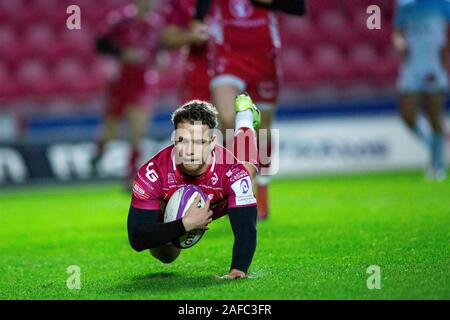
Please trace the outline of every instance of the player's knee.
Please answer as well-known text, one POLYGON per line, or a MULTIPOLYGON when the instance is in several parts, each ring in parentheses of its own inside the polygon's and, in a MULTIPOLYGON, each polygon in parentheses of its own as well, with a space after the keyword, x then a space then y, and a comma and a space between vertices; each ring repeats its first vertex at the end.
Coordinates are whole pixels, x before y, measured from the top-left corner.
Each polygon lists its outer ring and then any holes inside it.
POLYGON ((151 249, 149 250, 151 255, 155 258, 162 262, 162 263, 167 264, 171 263, 176 260, 180 253, 180 249, 174 247, 173 245, 168 244, 162 247, 151 249))
POLYGON ((176 260, 177 256, 157 256, 159 257, 154 257, 156 258, 161 262, 165 264, 169 264, 176 260))
POLYGON ((401 114, 405 124, 410 128, 413 129, 415 126, 416 119, 415 114, 412 114, 408 112, 403 111, 401 114))

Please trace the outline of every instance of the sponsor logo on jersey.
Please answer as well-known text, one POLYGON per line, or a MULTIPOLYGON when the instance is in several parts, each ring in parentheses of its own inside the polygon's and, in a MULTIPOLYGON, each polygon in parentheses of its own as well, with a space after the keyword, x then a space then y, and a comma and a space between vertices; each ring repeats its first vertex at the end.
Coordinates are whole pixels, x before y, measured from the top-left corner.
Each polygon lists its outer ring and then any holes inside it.
POLYGON ((168 184, 175 184, 176 182, 175 175, 171 172, 169 172, 167 176, 168 182, 168 184))
POLYGON ((246 176, 248 176, 248 172, 246 170, 240 169, 234 169, 232 173, 232 177, 230 179, 231 182, 234 182, 246 176))
POLYGON ((133 185, 133 193, 136 198, 143 200, 148 200, 150 196, 145 190, 144 188, 143 188, 135 181, 133 185))

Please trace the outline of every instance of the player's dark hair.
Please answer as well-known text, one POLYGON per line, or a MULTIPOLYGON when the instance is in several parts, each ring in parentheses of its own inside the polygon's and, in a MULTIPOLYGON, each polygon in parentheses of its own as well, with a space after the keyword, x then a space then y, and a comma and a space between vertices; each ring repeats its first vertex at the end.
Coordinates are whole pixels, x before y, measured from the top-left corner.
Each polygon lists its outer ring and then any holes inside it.
POLYGON ((216 128, 218 122, 217 117, 218 113, 216 108, 210 103, 205 101, 197 100, 193 100, 184 104, 175 110, 172 115, 172 121, 176 130, 178 124, 184 122, 188 122, 192 124, 197 121, 201 121, 201 123, 207 125, 211 129, 216 128))

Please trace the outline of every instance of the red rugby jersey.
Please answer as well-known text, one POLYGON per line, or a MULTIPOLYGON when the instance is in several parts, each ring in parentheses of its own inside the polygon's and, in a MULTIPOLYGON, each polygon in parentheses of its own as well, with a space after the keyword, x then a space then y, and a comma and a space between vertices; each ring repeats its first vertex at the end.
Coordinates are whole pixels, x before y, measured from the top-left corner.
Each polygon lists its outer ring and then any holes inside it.
POLYGON ((142 166, 139 170, 135 178, 133 187, 132 206, 137 208, 149 210, 160 210, 168 201, 173 193, 178 189, 188 184, 193 184, 198 186, 211 201, 210 209, 213 211, 213 219, 216 219, 228 213, 228 208, 233 208, 251 206, 256 206, 256 201, 253 193, 251 180, 247 170, 244 165, 237 160, 230 151, 218 144, 212 152, 211 162, 208 167, 205 173, 196 177, 190 177, 184 174, 175 162, 174 146, 170 145, 159 152, 142 166))

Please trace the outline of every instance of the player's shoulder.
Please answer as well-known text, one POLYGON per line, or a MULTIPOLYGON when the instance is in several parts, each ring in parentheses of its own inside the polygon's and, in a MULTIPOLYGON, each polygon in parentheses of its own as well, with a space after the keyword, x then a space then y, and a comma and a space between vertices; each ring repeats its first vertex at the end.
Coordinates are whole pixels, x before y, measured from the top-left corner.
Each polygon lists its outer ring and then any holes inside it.
POLYGON ((135 176, 133 190, 134 194, 139 198, 147 196, 151 194, 157 194, 159 193, 167 175, 166 171, 170 170, 168 166, 170 166, 172 162, 171 154, 172 156, 173 144, 164 148, 157 153, 142 165, 135 176))
POLYGON ((238 159, 235 157, 233 153, 226 148, 220 145, 216 145, 214 149, 214 160, 216 167, 222 169, 222 170, 227 169, 231 166, 232 166, 239 163, 238 159))
POLYGON ((217 171, 224 181, 234 182, 244 177, 250 176, 244 164, 235 157, 232 152, 222 146, 217 145, 215 148, 215 171, 217 171))
POLYGON ((142 170, 146 171, 149 166, 151 166, 156 170, 160 171, 164 171, 167 167, 171 165, 173 161, 173 145, 170 145, 165 147, 159 151, 148 160, 140 167, 139 171, 143 171, 142 170))
POLYGON ((233 206, 254 205, 256 202, 252 190, 252 183, 250 175, 244 164, 234 157, 234 155, 229 151, 222 147, 217 150, 222 153, 222 156, 228 156, 228 162, 218 164, 217 171, 219 172, 221 185, 227 195, 232 197, 234 202, 233 206))

